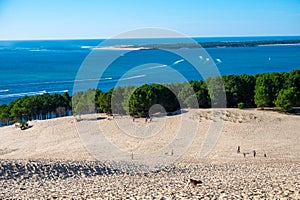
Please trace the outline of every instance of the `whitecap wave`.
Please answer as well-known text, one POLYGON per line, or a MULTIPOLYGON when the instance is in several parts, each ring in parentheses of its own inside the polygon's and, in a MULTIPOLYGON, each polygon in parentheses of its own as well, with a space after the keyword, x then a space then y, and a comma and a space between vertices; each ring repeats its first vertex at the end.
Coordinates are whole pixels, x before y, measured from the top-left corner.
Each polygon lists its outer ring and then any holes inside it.
POLYGON ((150 67, 150 69, 163 68, 167 66, 168 65, 160 65, 156 66, 150 67))
MULTIPOLYGON (((70 83, 81 82, 98 81, 112 80, 114 78, 110 77, 105 77, 107 78, 103 78, 87 79, 71 80, 61 81, 53 81, 39 82, 23 83, 16 83, 6 84, 0 85, 1 86, 13 86, 30 85, 38 85, 55 84, 63 84, 70 83)), ((0 91, 1 93, 1 89, 0 91)))
POLYGON ((95 48, 95 46, 81 46, 81 49, 91 49, 95 48))
POLYGON ((52 91, 47 93, 52 94, 59 93, 57 94, 62 93, 69 92, 69 90, 60 90, 56 91, 52 91))
POLYGON ((27 51, 35 52, 39 52, 50 51, 47 49, 31 49, 27 51))
POLYGON ((29 92, 20 93, 8 94, 4 95, 0 95, 0 99, 9 98, 19 97, 30 96, 38 95, 47 93, 47 91, 43 90, 44 91, 29 92))
POLYGON ((129 80, 132 79, 141 78, 146 76, 146 74, 142 74, 142 75, 133 76, 131 77, 127 77, 119 79, 119 81, 129 80))
POLYGON ((0 90, 0 93, 9 92, 9 89, 3 89, 5 90, 0 90))
POLYGON ((175 65, 178 64, 185 61, 183 60, 185 59, 181 59, 176 61, 171 65, 175 65))

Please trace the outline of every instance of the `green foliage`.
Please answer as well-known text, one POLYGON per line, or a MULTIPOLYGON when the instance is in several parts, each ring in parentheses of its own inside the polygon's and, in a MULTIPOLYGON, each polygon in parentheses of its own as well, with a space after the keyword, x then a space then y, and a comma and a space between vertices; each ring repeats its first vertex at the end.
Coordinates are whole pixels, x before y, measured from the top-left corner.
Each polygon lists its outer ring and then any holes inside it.
POLYGON ((230 75, 228 76, 224 76, 223 79, 226 93, 227 103, 227 107, 231 107, 236 106, 240 99, 239 99, 241 95, 239 93, 241 90, 241 81, 239 76, 235 75, 230 75))
MULTIPOLYGON (((178 95, 179 100, 181 103, 181 104, 183 107, 196 108, 198 107, 198 103, 197 99, 196 94, 193 88, 189 82, 185 82, 182 87, 178 95)), ((197 86, 195 85, 197 84, 193 83, 194 86, 197 86)))
POLYGON ((73 95, 72 102, 74 115, 78 114, 79 115, 83 114, 94 113, 96 110, 96 94, 100 94, 98 93, 100 92, 94 89, 90 89, 85 92, 82 92, 76 93, 73 95))
POLYGON ((293 106, 300 106, 300 70, 294 70, 289 73, 268 73, 257 75, 255 90, 255 103, 258 107, 271 106, 275 106, 285 111, 290 111, 293 106))
POLYGON ((148 112, 152 105, 154 105, 157 100, 157 96, 154 91, 154 88, 150 86, 145 84, 135 90, 131 96, 129 102, 129 114, 133 116, 148 116, 149 114, 148 112))
POLYGON ((205 81, 193 81, 182 83, 143 85, 139 87, 134 86, 118 87, 105 92, 93 89, 83 92, 75 92, 72 97, 67 93, 50 95, 49 93, 30 97, 26 96, 16 100, 7 105, 0 105, 0 122, 5 125, 8 121, 12 122, 33 120, 31 119, 50 118, 54 114, 59 117, 67 115, 67 111, 73 107, 73 114, 82 114, 100 112, 119 114, 127 114, 139 116, 149 116, 149 110, 154 104, 159 104, 168 112, 172 112, 182 108, 199 108, 220 107, 236 107, 240 108, 257 106, 258 107, 275 106, 284 111, 289 111, 296 106, 300 106, 300 70, 294 70, 289 73, 266 73, 253 76, 244 74, 238 75, 220 76, 209 78, 205 81))
POLYGON ((283 89, 281 90, 278 95, 275 101, 274 102, 276 106, 277 107, 281 109, 282 111, 289 112, 292 110, 292 106, 295 105, 295 104, 297 100, 297 96, 299 96, 299 95, 296 90, 296 88, 295 88, 291 87, 293 88, 283 89))
POLYGON ((123 109, 126 115, 127 114, 129 115, 130 113, 129 109, 130 107, 129 103, 130 99, 131 96, 137 87, 135 86, 128 86, 124 88, 123 95, 123 100, 121 104, 123 109))
MULTIPOLYGON (((208 90, 206 83, 204 81, 200 80, 201 81, 190 81, 190 85, 192 86, 193 90, 195 93, 196 98, 198 107, 203 108, 209 108, 211 105, 211 101, 208 90)), ((194 106, 190 106, 188 107, 192 107, 194 106)), ((194 105, 196 105, 195 102, 194 105)))
POLYGON ((294 88, 294 89, 296 93, 296 98, 294 103, 294 107, 295 106, 299 107, 300 105, 300 70, 293 70, 286 76, 288 76, 285 86, 285 88, 294 88))
POLYGON ((172 90, 170 89, 168 85, 157 84, 147 85, 146 84, 139 87, 132 91, 129 100, 129 114, 133 116, 137 116, 141 117, 144 116, 149 116, 149 111, 152 106, 156 104, 158 104, 162 106, 167 112, 173 112, 179 109, 180 109, 180 104, 172 90))
POLYGON ((0 106, 0 121, 2 124, 6 124, 6 123, 10 118, 10 108, 11 110, 10 106, 4 104, 0 106))
POLYGON ((239 96, 238 102, 244 102, 246 107, 253 107, 255 106, 254 101, 254 95, 256 80, 255 76, 244 74, 243 74, 238 77, 240 77, 240 81, 239 96))
POLYGON ((67 98, 69 96, 66 94, 61 95, 57 94, 50 95, 49 93, 44 94, 30 97, 26 96, 22 98, 16 100, 7 105, 0 105, 0 122, 5 125, 8 120, 12 123, 19 121, 25 120, 26 121, 42 117, 43 119, 47 118, 47 114, 50 118, 54 113, 58 116, 65 116, 68 109, 70 109, 70 103, 71 97, 67 98))
POLYGON ((255 99, 255 104, 259 107, 272 106, 272 100, 274 100, 272 90, 272 85, 273 85, 271 77, 269 73, 265 73, 267 74, 262 74, 258 76, 256 80, 255 92, 254 101, 255 99))
POLYGON ((125 92, 125 88, 127 87, 118 87, 113 90, 111 98, 111 104, 112 112, 114 113, 123 114, 121 115, 126 114, 126 110, 124 109, 123 104, 124 100, 127 95, 125 92))
POLYGON ((255 79, 255 77, 250 75, 243 74, 241 75, 235 75, 223 76, 223 79, 226 93, 227 103, 227 107, 237 107, 238 103, 241 102, 245 102, 245 104, 249 107, 253 107, 254 105, 254 100, 253 102, 254 97, 255 79))
POLYGON ((153 92, 155 93, 156 99, 154 103, 154 104, 158 104, 162 106, 168 112, 173 112, 179 109, 180 109, 180 104, 176 96, 169 86, 167 85, 156 84, 152 84, 151 87, 153 87, 153 92))
POLYGON ((244 109, 245 107, 245 103, 241 102, 239 103, 238 104, 238 108, 240 109, 244 109))
POLYGON ((11 117, 16 120, 18 119, 22 119, 22 115, 25 114, 25 108, 26 107, 22 106, 22 101, 23 103, 24 99, 18 99, 14 104, 11 110, 11 117))
POLYGON ((270 106, 272 101, 269 95, 268 91, 267 86, 263 85, 258 86, 258 84, 255 88, 255 97, 254 95, 255 105, 256 103, 257 107, 261 107, 270 106))
POLYGON ((108 92, 104 93, 104 92, 99 94, 99 95, 96 99, 96 104, 98 105, 97 109, 101 112, 107 113, 108 114, 112 113, 111 105, 111 101, 113 90, 113 89, 109 90, 108 92))
POLYGON ((215 76, 217 77, 209 78, 206 81, 206 82, 211 100, 212 106, 213 107, 219 107, 223 108, 226 107, 226 95, 225 90, 224 83, 221 76, 215 76))

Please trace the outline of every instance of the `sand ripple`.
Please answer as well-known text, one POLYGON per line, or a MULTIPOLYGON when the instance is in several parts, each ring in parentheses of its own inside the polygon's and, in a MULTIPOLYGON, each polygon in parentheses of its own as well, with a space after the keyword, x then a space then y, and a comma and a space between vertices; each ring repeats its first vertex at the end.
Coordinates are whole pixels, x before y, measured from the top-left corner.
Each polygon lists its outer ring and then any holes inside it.
POLYGON ((179 198, 190 199, 200 198, 207 199, 300 199, 300 163, 284 163, 280 162, 272 163, 232 163, 220 164, 206 163, 194 165, 186 164, 175 164, 171 166, 162 166, 154 170, 143 173, 130 172, 126 170, 133 167, 128 163, 107 163, 80 161, 1 161, 0 168, 0 198, 14 198, 18 199, 27 198, 41 198, 46 199, 53 198, 116 199, 175 199, 179 198), (193 186, 188 184, 189 177, 196 179, 202 180, 204 184, 193 186))

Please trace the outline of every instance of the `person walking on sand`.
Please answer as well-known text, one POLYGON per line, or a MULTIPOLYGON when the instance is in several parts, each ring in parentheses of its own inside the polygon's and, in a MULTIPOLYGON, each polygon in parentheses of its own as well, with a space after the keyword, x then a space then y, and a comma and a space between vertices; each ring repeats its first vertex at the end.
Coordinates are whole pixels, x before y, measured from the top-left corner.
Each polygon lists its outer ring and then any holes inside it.
POLYGON ((243 153, 244 159, 246 157, 246 153, 243 153))
POLYGON ((240 146, 238 146, 237 149, 237 153, 240 153, 240 146))
POLYGON ((253 154, 254 159, 256 156, 256 151, 254 149, 253 154))

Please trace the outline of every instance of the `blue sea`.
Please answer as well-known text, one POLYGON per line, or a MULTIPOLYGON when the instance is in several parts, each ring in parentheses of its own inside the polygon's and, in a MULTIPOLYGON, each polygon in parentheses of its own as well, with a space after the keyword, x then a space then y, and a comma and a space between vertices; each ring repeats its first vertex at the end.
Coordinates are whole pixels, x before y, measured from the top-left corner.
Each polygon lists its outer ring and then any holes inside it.
MULTIPOLYGON (((174 82, 181 82, 184 80, 198 80, 214 74, 210 74, 210 69, 204 69, 202 74, 197 71, 188 60, 172 52, 157 49, 145 50, 134 50, 124 53, 124 50, 118 49, 101 48, 96 50, 94 48, 104 40, 48 40, 40 41, 0 41, 0 104, 6 104, 20 97, 46 93, 62 93, 66 91, 72 94, 74 90, 74 83, 83 83, 96 80, 97 82, 96 86, 104 92, 118 85, 139 85, 144 83, 159 82, 159 81, 167 83, 174 82), (93 66, 82 72, 78 69, 88 63, 93 66), (95 52, 102 58, 91 62, 94 58, 92 53, 95 52), (110 63, 109 59, 115 55, 120 55, 110 63), (109 65, 103 66, 106 61, 109 65)), ((209 48, 205 49, 206 53, 197 55, 198 49, 180 49, 187 55, 191 55, 195 57, 209 68, 213 62, 212 68, 217 68, 220 75, 239 74, 248 74, 252 75, 267 72, 288 72, 294 69, 300 69, 300 45, 278 45, 268 46, 226 48, 209 48)), ((192 38, 198 42, 235 41, 300 39, 300 36, 291 36, 281 37, 228 37, 206 38, 192 38)), ((113 40, 108 44, 115 45, 166 43, 177 43, 178 39, 174 38, 170 39, 125 39, 113 40)))

